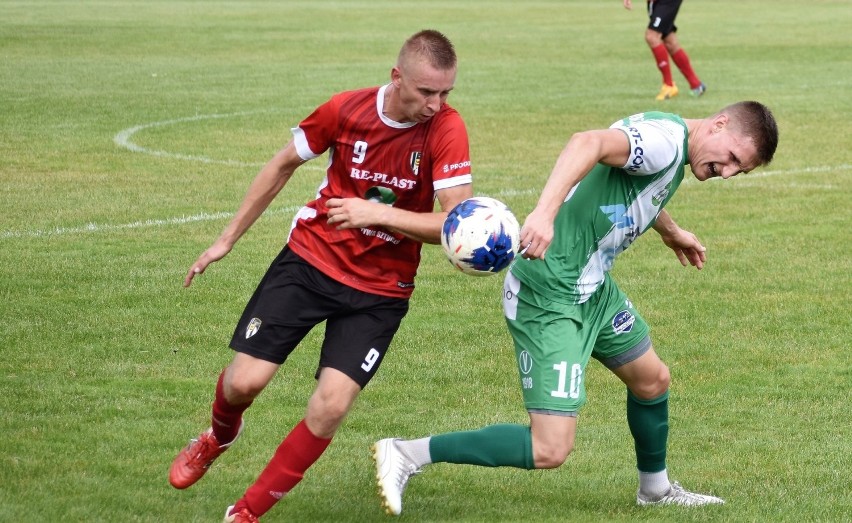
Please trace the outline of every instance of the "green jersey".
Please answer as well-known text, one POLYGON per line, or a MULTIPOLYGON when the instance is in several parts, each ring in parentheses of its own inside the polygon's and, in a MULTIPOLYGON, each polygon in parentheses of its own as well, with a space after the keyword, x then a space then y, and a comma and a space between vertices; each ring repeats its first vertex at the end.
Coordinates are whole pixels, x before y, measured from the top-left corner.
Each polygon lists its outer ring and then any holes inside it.
POLYGON ((683 179, 687 155, 688 130, 683 120, 677 115, 659 112, 647 112, 628 117, 613 124, 610 128, 622 130, 628 138, 631 150, 627 163, 621 169, 599 164, 583 179, 571 189, 554 222, 554 237, 544 259, 531 260, 520 258, 510 270, 522 283, 553 300, 562 303, 584 303, 600 288, 616 257, 652 225, 683 179))

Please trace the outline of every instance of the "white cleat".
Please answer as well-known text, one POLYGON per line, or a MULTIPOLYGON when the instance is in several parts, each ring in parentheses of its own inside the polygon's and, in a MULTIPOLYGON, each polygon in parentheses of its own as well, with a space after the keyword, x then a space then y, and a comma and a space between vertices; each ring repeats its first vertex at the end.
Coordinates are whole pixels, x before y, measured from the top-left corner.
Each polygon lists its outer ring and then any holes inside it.
POLYGON ((669 505, 692 506, 698 506, 712 504, 724 504, 724 500, 718 497, 690 492, 681 487, 679 483, 673 482, 668 493, 656 498, 651 498, 644 495, 640 492, 637 492, 637 505, 669 505))
POLYGON ((395 442, 400 440, 393 438, 379 440, 372 447, 373 458, 376 464, 376 476, 379 495, 382 499, 382 506, 387 514, 394 515, 400 515, 402 508, 402 495, 410 477, 422 471, 397 447, 395 442))

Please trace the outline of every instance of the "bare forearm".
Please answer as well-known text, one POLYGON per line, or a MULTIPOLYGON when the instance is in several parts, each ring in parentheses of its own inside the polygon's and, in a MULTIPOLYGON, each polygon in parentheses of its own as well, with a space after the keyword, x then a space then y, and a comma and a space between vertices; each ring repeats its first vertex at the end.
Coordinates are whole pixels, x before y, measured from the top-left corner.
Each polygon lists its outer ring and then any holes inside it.
POLYGON ((387 213, 383 218, 384 227, 392 231, 403 234, 408 237, 422 243, 435 244, 440 244, 441 231, 445 220, 447 216, 448 212, 416 213, 394 208, 388 206, 387 213))
POLYGON ((286 184, 292 175, 295 169, 301 162, 292 158, 291 152, 286 149, 280 152, 265 165, 254 179, 233 219, 221 234, 217 241, 232 247, 263 213, 286 184))
POLYGON ((674 221, 668 212, 664 209, 662 209, 652 227, 664 238, 673 237, 680 228, 674 221))

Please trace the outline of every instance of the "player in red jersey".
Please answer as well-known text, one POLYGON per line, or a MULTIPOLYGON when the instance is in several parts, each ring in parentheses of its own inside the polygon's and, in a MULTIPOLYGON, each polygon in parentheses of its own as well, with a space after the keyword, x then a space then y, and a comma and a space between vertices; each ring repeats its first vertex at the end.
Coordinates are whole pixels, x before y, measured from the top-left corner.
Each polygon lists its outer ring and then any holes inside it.
POLYGON ((186 287, 213 262, 221 260, 274 199, 300 165, 328 151, 329 165, 316 197, 296 214, 286 246, 273 262, 246 307, 230 343, 236 355, 219 377, 212 406, 212 425, 177 455, 170 469, 170 483, 179 490, 194 484, 243 431, 242 414, 271 380, 291 352, 317 323, 327 322, 316 376, 317 386, 308 401, 304 418, 288 433, 261 474, 237 502, 226 510, 225 522, 256 521, 293 488, 325 450, 359 394, 375 374, 408 308, 423 243, 440 244, 440 231, 448 211, 472 194, 469 142, 463 119, 446 101, 456 79, 456 56, 452 43, 438 31, 424 29, 404 42, 387 85, 336 94, 293 129, 293 139, 267 163, 252 183, 236 215, 215 242, 192 264, 184 281, 186 287), (442 211, 433 210, 436 198, 442 211))

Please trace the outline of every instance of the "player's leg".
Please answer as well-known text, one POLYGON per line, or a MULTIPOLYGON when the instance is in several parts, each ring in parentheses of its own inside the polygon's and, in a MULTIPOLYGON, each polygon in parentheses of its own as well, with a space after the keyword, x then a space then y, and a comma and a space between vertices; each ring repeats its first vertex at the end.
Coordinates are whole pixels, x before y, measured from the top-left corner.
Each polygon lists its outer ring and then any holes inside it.
POLYGON ((627 386, 627 420, 634 442, 639 483, 636 503, 675 503, 684 505, 720 503, 721 499, 688 492, 669 481, 666 464, 668 433, 668 403, 670 379, 669 369, 660 359, 654 350, 650 340, 648 325, 633 305, 608 276, 604 286, 606 305, 594 355, 627 386))
POLYGON ((360 392, 361 387, 346 375, 334 369, 326 368, 321 371, 317 386, 309 401, 305 417, 287 435, 255 482, 247 489, 242 497, 230 510, 233 514, 245 510, 255 517, 259 517, 267 512, 302 480, 307 470, 319 459, 331 442, 334 435, 360 392))
MULTIPOLYGON (((280 318, 294 313, 279 304, 287 302, 287 296, 299 288, 292 286, 294 262, 298 259, 286 247, 272 263, 245 308, 232 336, 231 345, 237 353, 229 366, 220 373, 212 406, 211 427, 196 438, 178 454, 171 466, 169 475, 170 483, 177 488, 187 488, 196 482, 206 473, 213 461, 229 448, 243 429, 242 415, 272 378, 289 353, 314 324, 322 319, 304 317, 305 322, 293 328, 281 329, 280 318)), ((298 299, 291 307, 303 310, 303 303, 298 299)))
POLYGON ((669 54, 664 43, 664 37, 672 32, 674 23, 674 17, 669 5, 656 2, 650 4, 649 15, 649 23, 645 33, 645 39, 653 55, 657 67, 662 77, 662 87, 655 99, 659 101, 677 96, 678 90, 673 80, 669 58, 669 54))
POLYGON ((504 288, 504 310, 515 347, 524 399, 531 421, 530 426, 511 424, 490 425, 476 430, 452 432, 413 440, 385 439, 374 444, 373 453, 377 466, 377 479, 384 506, 388 513, 397 515, 402 511, 401 497, 409 479, 426 465, 439 462, 494 467, 505 466, 526 469, 559 467, 572 450, 576 428, 576 412, 585 400, 582 372, 591 352, 591 342, 585 352, 578 321, 568 317, 560 307, 548 309, 550 303, 525 289, 513 275, 508 274, 504 288))
POLYGON ((690 59, 688 54, 681 46, 677 37, 677 33, 673 31, 663 38, 663 44, 676 65, 688 82, 693 96, 700 96, 706 91, 706 87, 699 78, 692 67, 690 59))
POLYGON ((725 503, 722 499, 714 496, 690 492, 676 483, 671 483, 668 476, 666 464, 666 451, 668 435, 668 402, 670 377, 668 368, 659 358, 651 346, 648 351, 635 360, 612 370, 627 386, 627 420, 634 439, 640 485, 637 494, 637 503, 641 505, 656 504, 673 504, 685 506, 694 506, 725 503))
POLYGON ((305 473, 322 455, 353 405, 358 395, 376 373, 408 307, 408 300, 373 295, 352 289, 331 280, 321 279, 314 284, 313 292, 320 293, 339 304, 338 312, 328 317, 317 377, 317 385, 308 402, 305 416, 284 439, 259 477, 245 492, 242 498, 230 509, 234 513, 246 511, 256 517, 262 516, 301 481, 305 473))
POLYGON ((176 456, 170 468, 169 481, 176 488, 182 489, 187 488, 199 480, 207 471, 212 463, 234 443, 243 430, 242 414, 251 405, 252 401, 273 377, 279 366, 238 352, 230 365, 222 371, 218 379, 212 406, 211 427, 194 439, 176 456))

